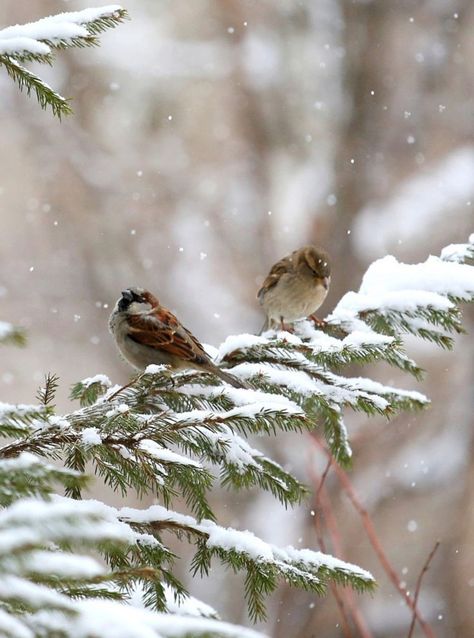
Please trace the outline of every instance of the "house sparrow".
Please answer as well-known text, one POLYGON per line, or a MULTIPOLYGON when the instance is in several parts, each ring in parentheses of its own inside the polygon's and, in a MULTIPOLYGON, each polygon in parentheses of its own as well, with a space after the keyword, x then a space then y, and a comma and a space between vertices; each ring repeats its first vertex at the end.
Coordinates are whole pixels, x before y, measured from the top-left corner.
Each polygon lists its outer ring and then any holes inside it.
POLYGON ((236 388, 247 388, 248 386, 242 381, 222 370, 212 362, 200 343, 179 321, 170 311, 160 305, 159 300, 146 290, 139 288, 127 288, 117 302, 109 320, 109 328, 115 339, 117 347, 126 360, 137 369, 143 370, 150 364, 165 364, 176 370, 191 368, 212 373, 236 388))
POLYGON ((266 314, 267 318, 262 330, 280 326, 283 331, 286 323, 290 323, 311 316, 316 323, 321 321, 312 315, 322 304, 327 294, 330 281, 329 255, 319 248, 309 245, 296 250, 274 264, 257 294, 259 300, 266 314))

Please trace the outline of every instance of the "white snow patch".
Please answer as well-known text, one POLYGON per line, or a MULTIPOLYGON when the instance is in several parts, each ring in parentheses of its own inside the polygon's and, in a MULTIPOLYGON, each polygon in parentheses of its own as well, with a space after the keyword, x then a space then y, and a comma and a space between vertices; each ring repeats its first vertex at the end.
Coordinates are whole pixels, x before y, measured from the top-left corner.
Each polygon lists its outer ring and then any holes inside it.
POLYGON ((208 618, 153 612, 123 604, 118 604, 111 601, 90 599, 76 602, 76 609, 80 609, 80 615, 70 621, 72 635, 82 638, 93 635, 101 636, 101 638, 183 638, 190 635, 215 633, 223 638, 264 638, 263 634, 243 627, 208 618))
POLYGON ((373 580, 372 574, 359 567, 320 552, 307 549, 296 549, 290 546, 286 548, 279 548, 267 543, 247 530, 241 531, 230 528, 224 528, 211 521, 204 520, 199 523, 192 517, 168 510, 161 506, 155 505, 145 510, 139 510, 131 508, 122 508, 118 514, 126 520, 142 523, 157 521, 167 521, 191 528, 208 536, 207 543, 209 547, 217 547, 246 554, 255 560, 285 563, 285 568, 292 569, 292 563, 301 561, 317 568, 325 566, 331 569, 340 569, 368 580, 373 580))
POLYGON ((124 414, 130 411, 130 406, 124 403, 122 403, 105 413, 107 418, 111 418, 120 414, 124 414))
POLYGON ((96 374, 95 376, 89 377, 82 380, 81 383, 83 386, 87 388, 94 384, 98 383, 108 388, 112 387, 112 384, 108 376, 104 374, 96 374))
POLYGON ((140 442, 139 447, 141 449, 154 458, 160 461, 185 465, 190 465, 201 469, 202 467, 200 463, 194 460, 176 453, 158 444, 154 440, 145 439, 140 442))
POLYGON ((89 427, 84 429, 81 433, 81 440, 84 445, 90 446, 99 445, 103 442, 100 434, 97 428, 93 427, 89 427))
POLYGON ((151 364, 146 367, 144 374, 159 374, 167 371, 168 369, 169 368, 165 365, 159 364, 151 364))

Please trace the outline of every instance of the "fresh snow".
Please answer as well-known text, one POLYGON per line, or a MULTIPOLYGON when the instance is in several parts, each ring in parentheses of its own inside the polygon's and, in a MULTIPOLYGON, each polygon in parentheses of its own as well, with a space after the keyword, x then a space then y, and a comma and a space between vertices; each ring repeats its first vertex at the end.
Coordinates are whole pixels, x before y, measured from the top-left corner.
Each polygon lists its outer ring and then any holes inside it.
POLYGON ((93 376, 83 379, 81 382, 82 385, 87 388, 94 384, 98 383, 108 388, 111 388, 112 384, 108 376, 104 374, 97 374, 93 376))
POLYGON ((364 275, 359 292, 363 294, 374 294, 387 292, 416 291, 422 296, 423 292, 437 293, 441 295, 452 295, 460 298, 467 299, 474 293, 474 273, 472 267, 467 265, 447 262, 435 256, 430 256, 425 262, 416 264, 407 264, 398 262, 395 257, 389 255, 372 263, 364 275))
POLYGON ((16 638, 35 638, 35 634, 22 622, 2 609, 0 609, 0 636, 2 631, 4 636, 13 636, 16 638))
POLYGON ((81 579, 89 579, 99 576, 105 572, 104 567, 91 557, 83 555, 78 555, 62 552, 56 552, 36 551, 29 554, 26 565, 26 571, 29 573, 33 572, 37 574, 54 575, 62 578, 81 579))
POLYGON ((205 617, 209 618, 213 617, 217 617, 217 612, 209 605, 190 595, 180 599, 177 599, 175 590, 168 585, 165 584, 165 589, 166 605, 169 613, 186 616, 199 617, 205 617))
POLYGON ((54 46, 60 43, 67 43, 72 45, 75 39, 79 38, 86 39, 93 37, 85 25, 101 18, 109 17, 115 14, 122 8, 118 5, 110 5, 105 7, 85 9, 81 11, 61 13, 43 18, 35 22, 10 26, 0 30, 0 55, 13 56, 10 63, 15 63, 14 57, 27 54, 45 56, 52 52, 50 44, 54 46))
POLYGON ((69 623, 71 634, 76 638, 86 638, 93 635, 103 638, 186 638, 191 635, 209 634, 214 633, 224 638, 264 638, 263 634, 247 628, 208 618, 191 617, 184 615, 158 613, 124 604, 122 605, 106 600, 91 600, 75 601, 75 606, 80 612, 78 617, 73 617, 69 623))
POLYGON ((444 311, 449 310, 455 306, 445 297, 439 294, 420 290, 404 290, 391 292, 366 294, 351 292, 346 293, 341 299, 333 312, 327 319, 330 322, 340 319, 344 320, 347 315, 356 315, 361 312, 371 310, 376 310, 382 313, 391 311, 406 312, 415 312, 421 307, 429 307, 437 310, 444 311))
POLYGON ((367 580, 373 580, 372 575, 364 569, 320 552, 307 549, 296 549, 292 547, 279 548, 258 538, 251 532, 247 530, 243 531, 222 527, 211 521, 205 520, 198 523, 193 517, 168 510, 161 505, 154 505, 144 510, 125 507, 117 511, 121 520, 141 523, 150 523, 156 521, 168 521, 177 525, 190 528, 209 537, 206 543, 209 547, 218 547, 231 551, 243 553, 255 560, 272 562, 280 561, 291 567, 292 563, 305 563, 317 568, 324 566, 330 569, 339 569, 367 580))
POLYGON ((100 434, 97 428, 93 427, 89 427, 82 430, 81 435, 81 442, 85 445, 90 446, 99 445, 103 442, 100 434))
POLYGON ((4 601, 20 599, 35 608, 41 608, 44 606, 49 606, 63 608, 72 610, 75 604, 72 600, 49 587, 31 582, 25 579, 9 574, 2 573, 0 576, 0 599, 4 601))
POLYGON ((225 447, 225 458, 226 462, 235 466, 240 472, 244 472, 247 466, 260 467, 256 460, 264 458, 263 453, 249 445, 246 440, 236 434, 226 425, 222 425, 218 431, 210 430, 204 427, 197 427, 196 430, 200 435, 205 437, 214 445, 216 450, 225 447))
POLYGON ((4 403, 0 401, 0 418, 6 418, 10 415, 17 414, 21 415, 25 415, 36 412, 40 411, 44 408, 40 405, 18 404, 14 404, 4 403))
POLYGON ((130 407, 126 404, 125 403, 121 403, 113 408, 111 410, 107 411, 105 416, 108 418, 112 418, 121 414, 124 414, 130 411, 130 407))
POLYGON ((158 444, 154 441, 149 439, 144 439, 139 443, 139 448, 157 460, 170 463, 175 463, 183 465, 190 465, 201 469, 202 467, 200 463, 188 457, 183 456, 172 451, 158 444))
POLYGON ((160 364, 151 364, 146 367, 144 374, 159 374, 168 371, 168 367, 166 365, 160 364))
POLYGON ((441 260, 454 262, 461 263, 468 259, 474 259, 474 233, 469 238, 469 243, 459 244, 451 244, 443 248, 440 256, 441 260))
POLYGON ((34 39, 26 37, 12 37, 3 39, 0 31, 0 54, 13 55, 19 55, 27 53, 43 55, 47 55, 51 52, 51 48, 47 45, 34 39))
MULTIPOLYGON (((443 311, 449 310, 455 306, 447 297, 448 295, 467 300, 474 296, 474 269, 467 265, 444 260, 431 255, 425 262, 418 264, 406 264, 398 262, 393 256, 387 256, 372 263, 364 276, 358 293, 350 292, 345 294, 327 320, 333 323, 349 323, 354 327, 362 327, 363 323, 357 317, 358 313, 369 310, 375 310, 382 314, 394 311, 405 313, 414 313, 421 308, 443 311)), ((430 330, 434 329, 430 323, 430 330)))

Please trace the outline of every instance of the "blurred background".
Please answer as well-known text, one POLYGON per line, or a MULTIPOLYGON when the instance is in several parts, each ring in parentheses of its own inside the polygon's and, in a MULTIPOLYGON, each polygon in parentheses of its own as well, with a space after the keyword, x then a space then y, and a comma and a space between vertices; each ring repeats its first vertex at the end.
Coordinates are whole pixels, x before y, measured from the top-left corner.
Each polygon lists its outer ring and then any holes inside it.
MULTIPOLYGON (((423 261, 449 243, 465 241, 474 228, 474 4, 469 0, 126 0, 131 21, 102 36, 100 48, 60 52, 53 68, 31 67, 71 101, 75 114, 60 122, 19 91, 5 73, 0 73, 2 149, 0 156, 0 318, 26 327, 30 339, 26 349, 3 348, 0 370, 0 401, 29 403, 47 371, 61 375, 60 409, 72 409, 67 395, 72 382, 100 372, 125 383, 131 373, 117 355, 106 327, 110 310, 123 287, 138 285, 152 289, 202 341, 217 345, 230 333, 257 332, 263 320, 254 293, 275 260, 306 242, 327 247, 332 257, 332 286, 321 315, 327 314, 345 291, 358 288, 365 269, 375 259, 388 253, 408 262, 423 261)), ((348 414, 347 422, 354 446, 353 485, 369 513, 394 568, 412 593, 421 568, 437 538, 442 544, 423 583, 419 607, 438 637, 474 637, 474 344, 474 312, 466 307, 465 320, 469 334, 458 339, 454 353, 443 353, 431 346, 408 340, 409 353, 429 372, 422 384, 380 365, 362 372, 379 380, 426 392, 434 402, 422 415, 401 415, 390 423, 348 414)), ((369 637, 406 637, 411 615, 379 564, 358 518, 331 471, 326 481, 343 543, 338 555, 373 571, 380 585, 374 596, 356 597, 369 637)), ((311 501, 292 513, 257 493, 215 493, 222 523, 251 530, 276 543, 317 548, 311 501)), ((301 591, 282 588, 270 601, 268 622, 258 626, 274 638, 334 638, 343 635, 340 614, 331 594, 321 600, 301 591)), ((215 606, 224 618, 247 624, 241 580, 216 568, 209 580, 188 583, 191 592, 215 606)), ((309 484, 325 465, 304 437, 291 434, 257 444, 309 484)), ((1 0, 1 25, 32 21, 49 14, 101 5, 91 0, 1 0)), ((186 556, 179 567, 186 574, 186 556)))

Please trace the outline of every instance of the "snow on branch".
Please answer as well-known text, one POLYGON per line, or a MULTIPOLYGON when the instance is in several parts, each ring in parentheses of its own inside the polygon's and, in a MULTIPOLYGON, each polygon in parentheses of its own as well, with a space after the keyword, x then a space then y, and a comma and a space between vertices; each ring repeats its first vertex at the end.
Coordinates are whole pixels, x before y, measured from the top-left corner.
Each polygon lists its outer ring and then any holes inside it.
POLYGON ((141 530, 148 530, 157 532, 170 531, 178 535, 183 534, 195 539, 198 549, 193 560, 194 570, 203 573, 209 573, 212 557, 217 555, 223 563, 235 569, 247 569, 247 584, 246 588, 250 612, 254 619, 264 617, 264 604, 260 583, 266 579, 266 594, 276 589, 278 577, 291 584, 302 586, 319 594, 323 594, 328 581, 334 581, 341 584, 350 585, 361 591, 371 590, 375 583, 371 574, 359 567, 319 552, 307 549, 279 548, 260 539, 251 532, 222 527, 211 521, 204 520, 198 523, 193 517, 172 512, 161 506, 155 505, 145 510, 123 507, 118 513, 120 519, 141 530))
MULTIPOLYGON (((210 618, 209 607, 190 600, 194 615, 174 604, 176 613, 154 613, 113 602, 125 600, 127 591, 134 584, 152 583, 158 592, 167 581, 167 597, 163 591, 161 603, 162 610, 172 606, 168 595, 172 588, 182 597, 185 592, 182 588, 176 589, 176 581, 168 578, 162 564, 164 558, 169 560, 173 557, 154 536, 135 530, 127 523, 119 520, 118 511, 95 501, 77 501, 66 498, 54 497, 49 500, 21 498, 0 511, 0 596, 2 600, 0 615, 0 634, 13 637, 60 634, 67 637, 98 635, 111 638, 119 635, 156 636, 202 636, 218 638, 222 636, 257 638, 260 634, 210 618), (112 572, 96 560, 79 552, 81 548, 101 550, 118 569, 112 572)), ((0 462, 0 482, 13 473, 17 478, 22 472, 41 493, 37 483, 30 480, 40 475, 51 480, 72 474, 53 467, 30 455, 24 454, 17 458, 0 462)), ((2 506, 6 504, 1 493, 2 506)))
POLYGON ((474 232, 469 236, 468 243, 458 244, 452 244, 445 247, 441 253, 441 260, 448 261, 459 263, 464 263, 470 260, 474 260, 474 232))
POLYGON ((52 64, 55 50, 71 47, 82 47, 98 45, 98 34, 121 23, 127 16, 126 11, 118 5, 110 5, 99 8, 91 8, 80 11, 63 13, 43 18, 35 22, 7 27, 0 30, 0 66, 4 66, 8 74, 14 79, 21 90, 25 89, 29 95, 34 90, 40 105, 44 108, 49 105, 58 117, 72 112, 67 100, 48 85, 39 77, 24 67, 22 63, 30 61, 52 64))
MULTIPOLYGON (((472 301, 474 297, 474 268, 468 264, 458 263, 460 259, 446 259, 452 249, 448 247, 441 258, 431 256, 423 263, 413 265, 400 263, 391 255, 378 260, 371 265, 364 276, 358 293, 350 292, 343 297, 327 320, 330 325, 338 326, 349 332, 361 326, 361 322, 379 333, 393 335, 407 332, 431 341, 445 348, 452 347, 453 340, 449 333, 463 333, 460 316, 457 304, 462 301, 472 301)), ((470 254, 471 241, 464 249, 460 249, 464 257, 470 254)))
POLYGON ((458 303, 474 299, 474 267, 469 264, 473 236, 466 244, 446 247, 441 258, 431 257, 420 265, 399 264, 392 256, 376 262, 368 269, 358 293, 347 293, 320 330, 307 321, 296 324, 294 333, 269 331, 263 335, 230 336, 218 350, 216 362, 249 383, 249 389, 232 388, 213 375, 192 370, 174 372, 163 366, 151 366, 120 388, 100 373, 75 384, 71 395, 81 406, 65 415, 56 414, 53 399, 58 380, 50 374, 37 396, 40 405, 0 405, 0 506, 0 593, 6 602, 0 611, 0 633, 31 636, 31 628, 68 635, 95 633, 102 636, 112 635, 115 619, 121 618, 113 601, 126 599, 132 591, 142 590, 144 604, 168 615, 121 607, 143 633, 160 636, 251 636, 253 632, 221 624, 213 619, 189 618, 170 608, 170 590, 180 603, 188 594, 173 572, 174 556, 162 539, 169 532, 194 544, 193 573, 207 573, 215 557, 232 570, 246 573, 245 587, 251 618, 265 617, 264 595, 274 590, 279 580, 322 594, 330 581, 369 591, 374 585, 372 576, 363 569, 312 550, 275 547, 250 533, 219 526, 207 496, 215 482, 240 490, 256 487, 270 492, 285 506, 299 502, 307 490, 298 480, 248 442, 246 436, 321 429, 337 462, 348 465, 352 454, 344 418, 347 408, 390 417, 395 410, 423 408, 429 400, 418 392, 386 386, 362 376, 343 376, 342 366, 382 360, 418 377, 422 371, 403 351, 402 336, 408 332, 449 347, 452 334, 462 331, 458 303), (115 491, 127 495, 131 490, 158 499, 160 504, 145 510, 110 508, 99 502, 81 500, 87 484, 84 471, 87 465, 115 491), (102 555, 108 568, 87 560, 80 566, 82 554, 92 549, 102 555), (175 497, 185 502, 189 516, 171 510, 175 497), (54 496, 58 485, 66 497, 54 496), (50 458, 62 462, 63 468, 49 462, 50 458), (101 628, 98 617, 108 620, 101 628))

